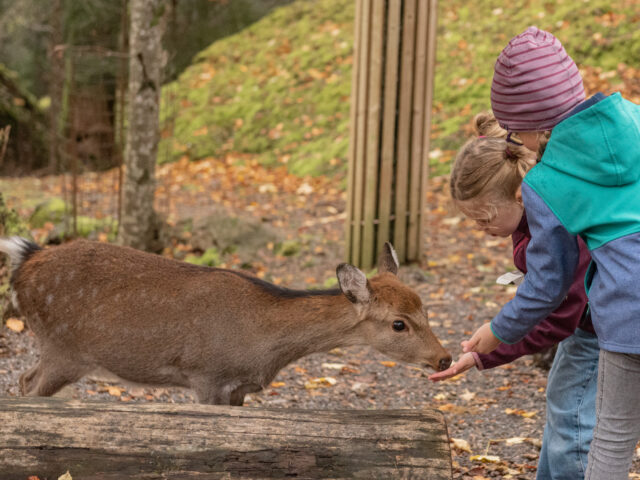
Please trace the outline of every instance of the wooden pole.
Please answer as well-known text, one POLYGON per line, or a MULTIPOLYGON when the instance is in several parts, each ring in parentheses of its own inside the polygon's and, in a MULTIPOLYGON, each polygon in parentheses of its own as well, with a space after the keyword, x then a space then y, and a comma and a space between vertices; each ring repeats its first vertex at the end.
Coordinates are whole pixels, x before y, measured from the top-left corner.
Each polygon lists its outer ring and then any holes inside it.
POLYGON ((424 205, 421 196, 423 157, 423 146, 425 110, 424 100, 425 96, 425 84, 428 29, 428 1, 418 1, 416 28, 415 59, 413 72, 414 78, 414 88, 412 117, 411 151, 411 156, 409 180, 409 215, 407 221, 407 242, 406 259, 415 261, 419 258, 418 245, 419 226, 418 224, 419 214, 424 205))
POLYGON ((410 158, 410 142, 413 96, 413 73, 415 58, 415 44, 416 0, 404 0, 403 32, 401 57, 400 83, 397 139, 398 145, 398 152, 396 162, 395 198, 389 201, 395 200, 395 218, 393 243, 401 263, 406 259, 406 239, 407 227, 406 223, 407 211, 408 182, 410 158))
POLYGON ((391 239, 391 200, 393 191, 392 187, 394 176, 394 164, 396 149, 396 135, 398 75, 401 21, 402 7, 402 0, 389 0, 387 31, 383 117, 380 173, 378 199, 378 208, 379 222, 377 242, 378 247, 391 239))
MULTIPOLYGON (((352 87, 350 100, 351 104, 350 113, 350 133, 348 163, 348 192, 355 192, 356 163, 357 127, 357 122, 359 107, 358 103, 359 89, 352 87)), ((362 27, 362 4, 363 0, 356 0, 355 17, 354 40, 352 67, 352 86, 359 85, 359 58, 361 54, 360 39, 362 27)), ((351 220, 355 217, 354 206, 354 194, 349 194, 347 200, 347 206, 346 208, 348 221, 346 223, 346 256, 347 262, 351 260, 353 248, 354 226, 351 220)))
POLYGON ((430 120, 433 89, 437 0, 358 0, 356 7, 356 34, 352 93, 348 207, 346 260, 365 269, 371 268, 384 242, 391 241, 394 245, 400 261, 417 261, 422 256, 426 201, 430 120))
POLYGON ((368 103, 368 69, 370 45, 371 17, 371 6, 369 0, 361 0, 361 14, 360 51, 358 55, 359 63, 357 67, 360 71, 358 75, 357 94, 356 133, 356 141, 355 162, 353 215, 352 216, 353 233, 351 255, 351 262, 360 265, 361 259, 362 224, 363 212, 365 151, 367 132, 367 125, 366 118, 368 103))
POLYGON ((383 48, 385 20, 385 0, 373 0, 371 26, 371 44, 370 59, 368 67, 370 72, 368 89, 367 128, 365 163, 365 182, 364 189, 362 255, 359 264, 363 269, 372 269, 377 255, 375 248, 375 235, 374 226, 376 221, 380 141, 380 132, 382 89, 384 54, 383 48))
POLYGON ((68 471, 74 479, 124 480, 131 479, 239 478, 254 479, 294 477, 299 478, 364 478, 368 479, 413 478, 443 480, 452 478, 451 457, 446 425, 442 413, 436 410, 347 410, 343 411, 278 409, 183 404, 96 402, 65 401, 57 398, 0 397, 0 421, 3 427, 0 436, 0 478, 56 478, 68 471))
POLYGON ((418 251, 421 256, 425 256, 424 242, 426 226, 426 208, 427 210, 426 197, 428 188, 429 166, 429 157, 431 134, 431 122, 432 114, 431 110, 433 99, 435 71, 437 27, 437 0, 429 0, 428 13, 428 29, 426 69, 426 74, 424 79, 426 92, 425 97, 425 124, 423 130, 423 150, 421 185, 421 207, 418 222, 419 227, 418 240, 418 251))

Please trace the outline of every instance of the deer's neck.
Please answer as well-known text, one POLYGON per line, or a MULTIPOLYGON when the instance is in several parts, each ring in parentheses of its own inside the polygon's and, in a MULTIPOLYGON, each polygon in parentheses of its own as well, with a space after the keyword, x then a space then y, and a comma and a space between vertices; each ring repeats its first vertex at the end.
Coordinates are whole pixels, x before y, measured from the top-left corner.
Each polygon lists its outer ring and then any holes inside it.
POLYGON ((277 325, 276 329, 278 338, 276 350, 279 361, 279 368, 306 355, 318 352, 325 352, 335 348, 361 344, 361 336, 358 331, 358 315, 352 303, 343 295, 334 295, 328 294, 283 300, 271 313, 272 317, 272 325, 277 325))

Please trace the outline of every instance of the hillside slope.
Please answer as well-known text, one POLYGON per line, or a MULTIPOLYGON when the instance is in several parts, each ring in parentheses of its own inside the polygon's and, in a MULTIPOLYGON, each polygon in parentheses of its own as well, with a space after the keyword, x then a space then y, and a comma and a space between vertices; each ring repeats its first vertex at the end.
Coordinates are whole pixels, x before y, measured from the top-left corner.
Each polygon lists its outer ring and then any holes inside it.
MULTIPOLYGON (((353 40, 354 0, 298 0, 289 6, 281 7, 240 33, 216 42, 199 54, 192 65, 174 82, 163 88, 163 138, 160 150, 160 162, 183 158, 196 159, 233 153, 252 154, 263 164, 285 164, 296 175, 337 173, 346 170, 346 161, 353 40)), ((640 56, 640 0, 605 1, 595 0, 570 1, 516 0, 505 6, 501 0, 478 2, 450 0, 440 2, 437 64, 435 84, 432 159, 438 173, 445 171, 452 153, 466 138, 463 128, 477 111, 489 108, 489 91, 493 65, 496 57, 509 38, 533 24, 556 34, 586 74, 594 78, 587 83, 587 88, 621 89, 623 80, 632 81, 636 72, 627 70, 640 56)))

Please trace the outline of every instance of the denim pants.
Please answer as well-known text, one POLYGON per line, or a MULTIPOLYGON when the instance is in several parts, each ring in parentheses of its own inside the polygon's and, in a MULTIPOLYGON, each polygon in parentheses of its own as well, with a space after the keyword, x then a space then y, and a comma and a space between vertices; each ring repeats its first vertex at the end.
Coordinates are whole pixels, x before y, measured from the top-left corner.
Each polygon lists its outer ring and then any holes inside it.
POLYGON ((578 328, 574 334, 558 344, 558 348, 549 374, 547 388, 546 420, 536 479, 541 480, 583 480, 587 466, 588 454, 596 419, 595 415, 599 353, 597 336, 578 328))
POLYGON ((593 440, 588 458, 588 467, 585 477, 590 480, 627 480, 636 444, 640 438, 640 355, 620 353, 602 350, 600 356, 596 410, 597 424, 594 431, 593 440))

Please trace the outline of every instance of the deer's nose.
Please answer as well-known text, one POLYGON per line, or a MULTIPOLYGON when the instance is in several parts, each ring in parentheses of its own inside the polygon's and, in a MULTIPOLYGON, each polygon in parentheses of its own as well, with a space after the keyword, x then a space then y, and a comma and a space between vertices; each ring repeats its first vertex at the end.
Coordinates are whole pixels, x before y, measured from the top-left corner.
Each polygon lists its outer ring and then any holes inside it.
POLYGON ((452 362, 452 358, 450 355, 439 360, 439 362, 438 366, 440 371, 444 371, 445 370, 450 366, 452 362))

